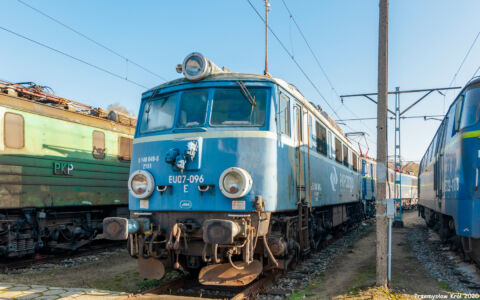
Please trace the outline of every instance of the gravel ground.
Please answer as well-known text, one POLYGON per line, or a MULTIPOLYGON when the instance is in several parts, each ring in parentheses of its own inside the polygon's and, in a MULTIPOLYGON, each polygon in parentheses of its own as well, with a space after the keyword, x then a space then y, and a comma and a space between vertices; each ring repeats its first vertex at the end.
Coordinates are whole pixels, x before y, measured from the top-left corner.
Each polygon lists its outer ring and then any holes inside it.
POLYGON ((427 228, 424 223, 419 224, 410 230, 407 240, 411 248, 413 253, 419 261, 421 261, 425 270, 431 277, 435 278, 439 281, 444 282, 452 291, 461 293, 472 294, 478 294, 480 291, 480 279, 477 267, 472 263, 466 263, 460 258, 459 254, 449 250, 449 246, 441 242, 437 233, 432 230, 427 228))
POLYGON ((323 275, 325 271, 337 257, 341 256, 352 248, 354 243, 366 235, 374 229, 373 225, 375 224, 373 220, 363 222, 356 228, 337 239, 320 251, 313 253, 293 270, 284 275, 262 295, 258 295, 260 300, 275 300, 289 298, 295 292, 302 289, 314 280, 323 275))
POLYGON ((62 269, 68 267, 72 267, 91 262, 101 261, 111 256, 124 251, 124 249, 118 248, 91 255, 82 256, 71 258, 67 258, 54 263, 40 263, 28 268, 24 268, 8 270, 2 274, 6 275, 11 274, 24 274, 26 273, 33 274, 41 272, 52 269, 62 269))

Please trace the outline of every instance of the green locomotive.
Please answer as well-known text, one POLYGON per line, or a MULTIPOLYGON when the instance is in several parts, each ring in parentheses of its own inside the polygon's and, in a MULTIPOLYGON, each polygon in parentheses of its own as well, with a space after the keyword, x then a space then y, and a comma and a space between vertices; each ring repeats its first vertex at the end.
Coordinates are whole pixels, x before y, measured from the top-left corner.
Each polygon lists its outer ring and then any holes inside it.
POLYGON ((118 112, 92 108, 76 102, 55 96, 36 85, 14 84, 0 80, 0 256, 18 257, 35 253, 43 249, 75 249, 88 243, 102 232, 102 220, 109 216, 128 215, 128 194, 127 185, 130 162, 132 141, 136 120, 118 112))

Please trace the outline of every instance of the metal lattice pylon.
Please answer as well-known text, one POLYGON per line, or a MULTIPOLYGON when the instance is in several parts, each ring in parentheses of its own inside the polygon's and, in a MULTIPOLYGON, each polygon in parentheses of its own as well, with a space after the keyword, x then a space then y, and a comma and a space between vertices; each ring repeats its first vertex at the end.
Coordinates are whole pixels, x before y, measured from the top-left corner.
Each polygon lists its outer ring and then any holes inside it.
POLYGON ((401 156, 400 146, 401 142, 400 135, 400 114, 401 116, 400 107, 400 98, 399 87, 396 87, 395 100, 395 138, 394 161, 394 189, 395 213, 394 220, 402 221, 402 205, 401 201, 402 197, 401 188, 401 156))

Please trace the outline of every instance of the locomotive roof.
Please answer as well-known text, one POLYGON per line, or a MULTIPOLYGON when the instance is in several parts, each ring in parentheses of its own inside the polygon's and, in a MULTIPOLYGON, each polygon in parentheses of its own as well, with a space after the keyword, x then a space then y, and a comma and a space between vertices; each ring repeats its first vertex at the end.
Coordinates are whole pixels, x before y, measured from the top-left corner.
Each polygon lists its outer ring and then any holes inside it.
POLYGON ((462 90, 462 91, 466 88, 473 85, 480 84, 480 77, 475 77, 469 81, 462 90))
POLYGON ((49 87, 37 85, 31 82, 21 83, 14 83, 2 80, 0 80, 0 95, 8 96, 19 101, 22 100, 36 103, 37 104, 48 106, 63 111, 105 121, 117 123, 121 125, 134 128, 136 124, 136 118, 127 114, 114 110, 105 110, 101 108, 96 108, 68 99, 54 95, 49 87))
POLYGON ((0 106, 11 107, 9 108, 18 109, 40 115, 56 118, 75 123, 93 126, 99 128, 121 132, 129 135, 133 135, 136 123, 136 118, 119 112, 114 110, 109 111, 99 108, 94 108, 81 103, 57 96, 49 92, 44 91, 42 86, 38 86, 32 83, 26 83, 18 84, 0 80, 0 106), (23 85, 30 84, 30 86, 23 85))
POLYGON ((145 93, 152 92, 163 88, 198 82, 230 81, 234 81, 238 80, 245 81, 261 81, 274 83, 280 86, 289 92, 296 98, 301 101, 304 106, 306 107, 319 119, 346 144, 352 149, 357 152, 349 140, 338 130, 333 126, 325 116, 321 114, 319 110, 306 99, 303 95, 296 87, 282 79, 274 77, 257 74, 247 73, 225 72, 214 73, 198 81, 191 81, 183 77, 161 84, 146 91, 145 93))

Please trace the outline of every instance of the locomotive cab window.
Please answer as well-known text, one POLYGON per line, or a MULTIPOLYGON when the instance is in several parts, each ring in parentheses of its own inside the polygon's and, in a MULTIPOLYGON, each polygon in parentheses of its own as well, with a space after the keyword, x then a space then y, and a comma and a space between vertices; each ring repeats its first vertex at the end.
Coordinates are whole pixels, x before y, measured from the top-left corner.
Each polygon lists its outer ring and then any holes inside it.
POLYGON ((221 88, 215 89, 213 99, 212 109, 210 123, 217 126, 263 126, 265 123, 267 95, 267 89, 263 88, 258 88, 246 87, 248 92, 248 93, 239 88, 221 88))
POLYGON ((316 136, 317 152, 323 154, 323 155, 327 155, 327 144, 326 129, 322 126, 321 126, 319 122, 316 122, 316 136))
POLYGON ((337 162, 342 163, 342 146, 340 140, 337 138, 335 138, 335 157, 337 162))
POLYGON ((4 140, 5 146, 9 148, 20 149, 24 147, 24 120, 23 116, 19 114, 12 113, 6 112, 4 118, 4 140))
POLYGON ((149 100, 145 103, 142 115, 140 127, 140 132, 143 133, 155 131, 159 131, 168 129, 172 128, 174 119, 176 105, 177 99, 177 94, 172 94, 174 95, 163 96, 149 100))
POLYGON ((465 95, 462 114, 461 119, 461 128, 465 128, 475 124, 479 121, 480 117, 480 86, 475 86, 477 87, 470 88, 466 90, 465 95))
POLYGON ((132 146, 132 140, 131 138, 121 137, 119 139, 119 158, 122 160, 126 161, 130 161, 131 160, 132 146))
POLYGON ((290 136, 290 99, 285 94, 281 93, 280 94, 278 105, 277 122, 278 128, 278 132, 281 134, 286 134, 284 135, 290 136))
POLYGON ((180 101, 180 106, 179 110, 177 123, 177 127, 182 128, 195 127, 199 127, 204 126, 206 114, 208 98, 208 92, 203 90, 197 90, 193 91, 189 91, 182 93, 180 101))
POLYGON ((105 136, 104 132, 94 130, 92 135, 93 141, 93 149, 92 153, 94 158, 99 159, 104 159, 105 157, 105 136))

